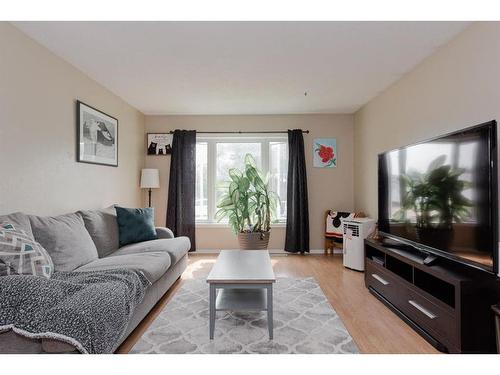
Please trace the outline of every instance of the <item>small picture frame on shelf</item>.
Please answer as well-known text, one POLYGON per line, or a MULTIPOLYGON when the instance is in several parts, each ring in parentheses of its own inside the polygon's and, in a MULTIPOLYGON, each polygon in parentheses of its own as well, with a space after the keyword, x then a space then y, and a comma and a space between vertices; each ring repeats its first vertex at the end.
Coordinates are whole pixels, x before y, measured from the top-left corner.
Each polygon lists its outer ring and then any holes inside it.
POLYGON ((169 133, 147 133, 147 155, 166 155, 171 154, 172 150, 172 145, 173 135, 169 133))

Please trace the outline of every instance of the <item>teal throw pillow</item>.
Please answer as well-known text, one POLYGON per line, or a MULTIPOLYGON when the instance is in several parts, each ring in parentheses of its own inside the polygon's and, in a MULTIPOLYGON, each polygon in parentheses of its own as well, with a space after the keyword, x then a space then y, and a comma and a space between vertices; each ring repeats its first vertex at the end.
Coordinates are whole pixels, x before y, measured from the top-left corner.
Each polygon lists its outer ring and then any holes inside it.
POLYGON ((120 247, 128 244, 151 240, 157 239, 157 235, 154 223, 154 208, 126 208, 115 206, 119 232, 119 243, 120 247))

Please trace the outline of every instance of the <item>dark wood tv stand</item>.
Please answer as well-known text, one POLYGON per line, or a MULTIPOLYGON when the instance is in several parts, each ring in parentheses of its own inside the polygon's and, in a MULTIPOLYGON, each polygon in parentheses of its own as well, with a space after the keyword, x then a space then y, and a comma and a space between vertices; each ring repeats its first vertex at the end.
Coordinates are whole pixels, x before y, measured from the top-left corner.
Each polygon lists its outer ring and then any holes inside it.
POLYGON ((442 258, 430 265, 424 265, 424 256, 411 248, 384 246, 382 240, 366 239, 365 244, 365 284, 372 294, 381 301, 440 351, 454 353, 495 353, 495 343, 494 317, 491 310, 491 305, 500 301, 499 283, 494 275, 442 258))

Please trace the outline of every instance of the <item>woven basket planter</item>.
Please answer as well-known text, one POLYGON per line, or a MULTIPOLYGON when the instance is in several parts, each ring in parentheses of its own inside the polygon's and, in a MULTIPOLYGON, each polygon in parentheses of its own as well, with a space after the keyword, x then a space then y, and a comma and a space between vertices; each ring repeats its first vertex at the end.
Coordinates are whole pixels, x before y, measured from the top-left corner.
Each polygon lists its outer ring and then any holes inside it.
POLYGON ((238 233, 238 237, 239 245, 241 250, 263 250, 267 249, 269 241, 270 236, 270 232, 258 233, 260 232, 250 233, 246 233, 238 233))

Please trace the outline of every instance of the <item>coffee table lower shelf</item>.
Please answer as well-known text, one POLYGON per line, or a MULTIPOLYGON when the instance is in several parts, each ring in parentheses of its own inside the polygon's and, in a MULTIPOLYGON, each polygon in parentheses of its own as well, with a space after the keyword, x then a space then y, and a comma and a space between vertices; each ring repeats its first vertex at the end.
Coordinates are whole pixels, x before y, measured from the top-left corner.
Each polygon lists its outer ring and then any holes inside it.
POLYGON ((267 311, 269 338, 273 339, 273 283, 258 283, 252 284, 244 283, 240 284, 216 283, 210 283, 210 293, 209 297, 210 317, 209 328, 210 340, 214 337, 216 311, 267 311))
POLYGON ((262 289, 219 289, 217 292, 216 302, 215 311, 267 311, 267 303, 266 290, 261 288, 262 289))

